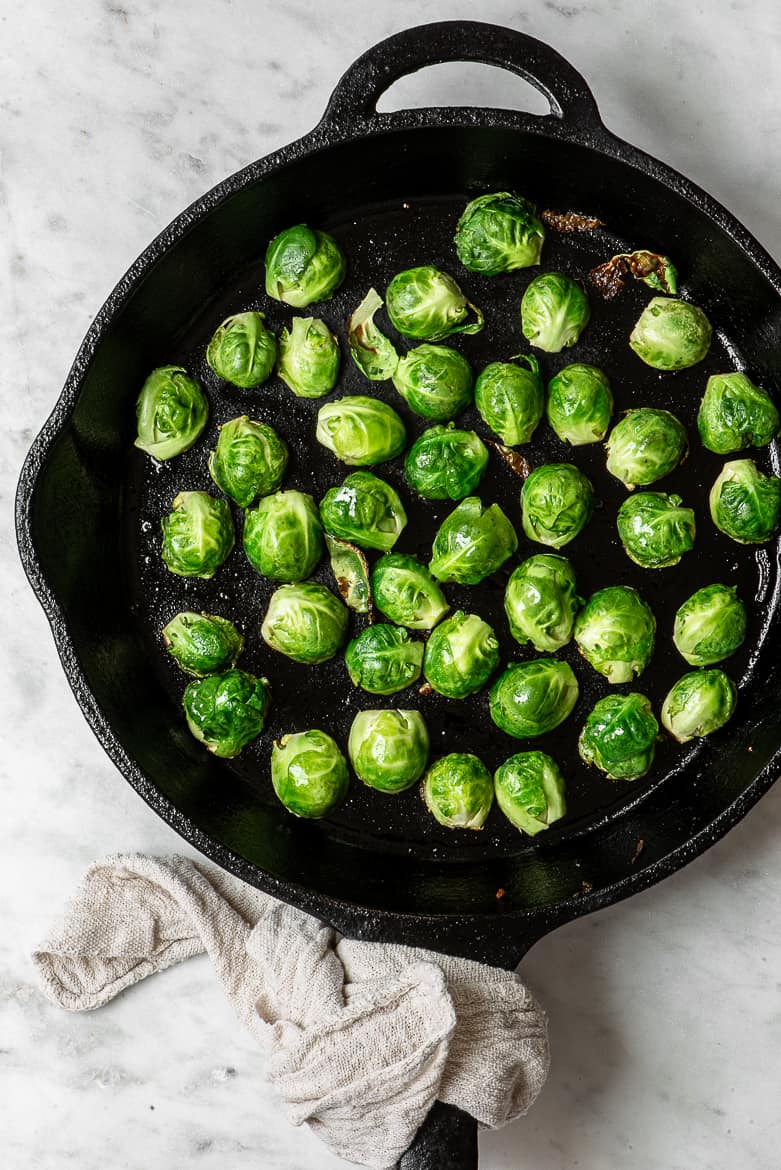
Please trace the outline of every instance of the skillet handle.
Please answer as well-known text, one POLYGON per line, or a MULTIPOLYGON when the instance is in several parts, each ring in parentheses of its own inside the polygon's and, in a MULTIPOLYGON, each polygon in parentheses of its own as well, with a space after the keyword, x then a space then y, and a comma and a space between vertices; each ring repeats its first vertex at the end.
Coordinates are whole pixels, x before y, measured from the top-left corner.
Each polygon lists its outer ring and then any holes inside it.
POLYGON ((413 1142, 400 1161, 397 1170, 477 1170, 478 1162, 477 1123, 471 1116, 453 1106, 435 1102, 413 1142))
POLYGON ((552 116, 577 128, 594 129, 603 127, 595 100, 585 80, 569 62, 544 42, 510 28, 475 21, 446 21, 414 27, 395 34, 370 48, 347 69, 334 90, 323 118, 324 122, 345 124, 353 129, 389 116, 377 114, 376 106, 381 95, 397 80, 424 67, 446 62, 469 61, 501 67, 523 78, 548 99, 552 116))

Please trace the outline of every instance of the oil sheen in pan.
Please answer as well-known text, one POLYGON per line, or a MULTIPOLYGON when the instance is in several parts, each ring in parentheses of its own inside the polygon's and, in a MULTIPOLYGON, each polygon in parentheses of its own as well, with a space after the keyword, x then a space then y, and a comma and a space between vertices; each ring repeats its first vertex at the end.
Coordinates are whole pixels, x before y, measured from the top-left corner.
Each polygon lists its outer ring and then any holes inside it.
MULTIPOLYGON (((633 585, 649 603, 657 619, 657 644, 651 665, 635 683, 613 688, 580 657, 573 643, 558 653, 572 665, 580 683, 580 697, 572 716, 554 732, 533 741, 516 741, 495 727, 488 714, 488 689, 463 701, 420 695, 416 686, 391 697, 372 696, 352 686, 341 655, 317 668, 295 664, 265 647, 258 631, 273 585, 253 571, 241 549, 241 509, 233 508, 238 546, 211 581, 185 580, 168 573, 160 557, 160 519, 180 489, 216 491, 206 467, 220 424, 242 413, 272 424, 286 440, 292 453, 284 486, 310 492, 317 501, 350 471, 313 439, 319 401, 298 399, 276 377, 255 391, 237 391, 220 382, 204 362, 205 346, 218 323, 232 312, 260 308, 277 334, 296 312, 263 295, 262 239, 256 260, 221 289, 182 335, 174 339, 165 360, 180 363, 200 378, 212 405, 208 427, 194 449, 160 466, 137 452, 130 457, 127 490, 132 605, 148 643, 148 654, 171 700, 170 721, 184 724, 180 701, 187 680, 163 650, 159 630, 180 609, 214 612, 235 620, 246 636, 246 648, 239 665, 270 680, 274 701, 261 739, 224 766, 239 775, 263 803, 276 803, 267 767, 273 739, 291 731, 320 726, 344 747, 356 710, 384 706, 417 707, 425 714, 434 758, 451 751, 475 751, 492 770, 514 752, 536 747, 556 757, 567 779, 568 815, 544 835, 549 841, 581 833, 659 784, 676 784, 681 766, 709 747, 706 741, 682 747, 663 737, 650 775, 633 783, 613 782, 579 761, 576 738, 593 703, 612 689, 647 693, 657 714, 668 688, 689 668, 672 645, 675 609, 697 588, 715 581, 735 584, 750 613, 746 641, 723 667, 739 685, 753 670, 777 586, 767 550, 742 547, 717 532, 710 519, 706 496, 725 459, 703 449, 696 431, 696 412, 708 375, 734 368, 740 357, 736 339, 716 336, 706 360, 691 369, 664 375, 647 367, 628 349, 628 334, 652 292, 631 279, 609 304, 590 289, 591 320, 576 346, 557 355, 538 353, 544 380, 572 361, 590 362, 606 370, 614 392, 616 413, 646 405, 672 410, 687 427, 691 449, 683 464, 653 488, 677 494, 696 511, 696 548, 675 567, 650 572, 634 565, 622 551, 614 519, 627 490, 607 472, 601 443, 575 449, 559 441, 544 420, 523 453, 532 464, 574 461, 595 484, 595 514, 580 536, 560 551, 572 559, 582 597, 608 584, 633 585)), ((645 245, 616 238, 606 229, 566 237, 548 231, 541 267, 487 279, 464 271, 456 258, 451 237, 467 196, 462 199, 367 209, 364 217, 320 226, 332 231, 346 251, 348 279, 330 302, 310 306, 303 315, 322 316, 342 341, 343 369, 335 394, 370 393, 392 404, 404 418, 411 443, 428 424, 409 411, 390 383, 367 383, 350 359, 344 339, 346 320, 371 285, 382 293, 395 271, 430 262, 454 274, 469 298, 486 312, 486 328, 478 335, 446 339, 469 359, 477 374, 487 363, 530 350, 520 331, 519 303, 526 284, 539 271, 560 269, 584 281, 590 268, 616 253, 645 245)), ((423 807, 417 787, 393 797, 373 792, 353 778, 348 799, 328 819, 328 832, 346 840, 380 836, 385 849, 464 856, 508 854, 535 847, 494 808, 482 833, 446 830, 423 807)), ((520 544, 516 556, 498 573, 477 587, 444 586, 451 608, 479 613, 498 633, 503 664, 536 656, 510 638, 503 609, 504 586, 515 563, 545 548, 525 540, 520 525, 519 480, 494 452, 478 492, 485 503, 498 502, 518 529, 520 544)), ((399 489, 410 520, 393 551, 416 553, 427 561, 435 531, 454 504, 417 500, 403 479, 403 457, 373 469, 399 489)), ((458 425, 493 438, 473 407, 459 418, 458 425)), ((335 587, 326 557, 314 579, 335 587)), ((776 452, 750 452, 766 471, 776 452)), ((366 620, 351 614, 351 637, 366 620)), ((381 311, 376 320, 395 337, 381 311)), ((686 273, 682 271, 680 292, 686 297, 686 273)))

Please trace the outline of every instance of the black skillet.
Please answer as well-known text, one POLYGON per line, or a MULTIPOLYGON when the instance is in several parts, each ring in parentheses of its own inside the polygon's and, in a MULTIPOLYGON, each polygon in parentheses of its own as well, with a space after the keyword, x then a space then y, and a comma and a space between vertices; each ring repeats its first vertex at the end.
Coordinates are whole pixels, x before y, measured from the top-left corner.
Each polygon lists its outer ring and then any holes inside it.
MULTIPOLYGON (((106 751, 145 800, 194 847, 242 878, 335 924, 350 936, 420 945, 513 968, 535 940, 560 924, 645 888, 694 858, 741 818, 772 782, 781 745, 777 548, 743 549, 716 533, 707 517, 706 494, 723 461, 700 449, 693 423, 706 375, 739 366, 774 392, 781 383, 781 270, 732 216, 689 181, 606 131, 584 79, 550 47, 516 31, 473 22, 449 22, 403 31, 365 53, 340 80, 322 121, 309 135, 229 178, 184 212, 138 259, 95 318, 52 414, 34 444, 22 471, 17 502, 18 541, 26 572, 49 618, 63 664, 78 701, 106 751), (673 409, 690 428, 691 456, 660 488, 679 492, 698 514, 697 547, 676 569, 645 573, 629 563, 615 536, 614 515, 625 491, 605 473, 601 448, 569 450, 543 425, 526 453, 532 463, 574 458, 594 480, 599 504, 589 528, 568 547, 584 595, 606 583, 634 583, 651 604, 659 622, 658 650, 637 686, 658 706, 669 685, 686 669, 670 644, 671 615, 694 588, 713 580, 735 581, 752 614, 746 646, 727 664, 741 691, 737 713, 727 729, 686 749, 662 741, 651 776, 633 785, 611 783, 580 766, 574 744, 583 715, 608 686, 566 648, 581 683, 581 699, 570 723, 538 744, 558 757, 569 778, 569 814, 535 841, 520 837, 494 808, 483 834, 444 831, 424 812, 416 792, 385 799, 353 782, 349 802, 323 823, 304 823, 289 816, 272 796, 266 768, 270 737, 303 726, 326 725, 343 743, 355 708, 383 704, 352 689, 340 660, 318 668, 296 668, 263 647, 256 628, 271 587, 249 569, 239 548, 212 582, 173 581, 159 562, 158 520, 180 487, 210 488, 204 460, 220 422, 245 411, 275 423, 296 450, 288 483, 320 495, 345 472, 310 439, 316 404, 294 400, 278 381, 254 394, 231 392, 204 365, 203 348, 216 324, 230 312, 262 305, 276 330, 292 315, 260 294, 264 244, 280 228, 302 220, 334 232, 348 253, 349 278, 332 302, 313 308, 338 330, 371 283, 382 289, 395 270, 430 261, 454 273, 488 318, 485 333, 455 341, 476 367, 524 348, 516 309, 530 272, 486 280, 461 270, 451 245, 454 225, 466 199, 486 190, 516 189, 546 208, 595 214, 606 227, 580 235, 549 234, 542 265, 585 278, 590 267, 618 251, 642 247, 671 254, 681 271, 682 295, 704 308, 714 325, 714 344, 706 362, 690 371, 659 376, 630 353, 625 339, 650 292, 635 283, 608 305, 592 295, 593 319, 575 351, 543 358, 546 377, 571 360, 593 361, 609 370, 619 410, 647 403, 673 409), (208 757, 186 732, 179 704, 183 681, 162 653, 158 629, 177 609, 202 607, 237 617, 249 640, 243 665, 271 678, 275 696, 268 737, 230 764, 208 757), (376 101, 392 82, 418 68, 447 60, 471 60, 509 68, 550 100, 549 116, 471 107, 376 113, 376 101), (148 370, 175 359, 202 377, 213 406, 207 437, 186 455, 159 468, 133 450, 135 397, 148 370)), ((461 705, 411 690, 393 703, 423 707, 436 751, 476 749, 492 767, 521 746, 491 726, 484 693, 461 705)), ((476 1166, 475 1126, 471 1119, 438 1105, 402 1165, 476 1166)), ((404 491, 411 520, 397 548, 425 552, 445 508, 411 501, 397 461, 379 470, 404 491)), ((478 611, 504 631, 500 599, 510 566, 482 588, 447 590, 452 604, 478 611)), ((497 459, 479 490, 518 520, 518 479, 497 459)), ((372 388, 400 409, 413 434, 422 429, 388 385, 372 388)), ((340 389, 366 392, 367 386, 347 359, 340 389)), ((529 656, 502 635, 504 659, 529 656)), ((522 541, 516 560, 539 550, 522 541)), ((471 411, 462 420, 488 434, 471 411)), ((759 459, 775 467, 775 450, 759 459)))

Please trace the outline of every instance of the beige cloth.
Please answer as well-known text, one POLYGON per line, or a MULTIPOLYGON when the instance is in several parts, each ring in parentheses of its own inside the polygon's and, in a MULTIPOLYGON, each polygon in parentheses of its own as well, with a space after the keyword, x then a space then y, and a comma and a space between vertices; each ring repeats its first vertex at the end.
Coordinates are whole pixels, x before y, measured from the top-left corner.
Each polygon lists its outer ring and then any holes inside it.
POLYGON ((527 1112, 545 1082, 549 1061, 545 1015, 517 973, 406 946, 349 940, 321 922, 205 863, 129 855, 110 857, 91 866, 59 924, 33 956, 48 996, 68 1010, 96 1009, 139 979, 206 950, 237 1013, 267 1052, 267 1077, 284 1100, 291 1123, 307 1123, 334 1153, 348 1160, 376 1168, 392 1167, 407 1148, 436 1098, 471 1113, 485 1127, 497 1127, 527 1112))

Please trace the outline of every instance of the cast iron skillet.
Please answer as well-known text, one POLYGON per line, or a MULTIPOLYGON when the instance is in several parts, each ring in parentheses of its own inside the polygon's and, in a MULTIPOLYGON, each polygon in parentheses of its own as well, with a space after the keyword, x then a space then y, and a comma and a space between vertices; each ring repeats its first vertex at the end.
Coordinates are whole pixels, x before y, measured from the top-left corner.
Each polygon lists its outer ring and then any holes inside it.
MULTIPOLYGON (((340 80, 321 122, 310 134, 226 180, 181 215, 138 259, 95 318, 59 399, 23 467, 17 501, 18 540, 24 567, 51 623, 63 665, 82 709, 109 755, 145 800, 188 841, 227 870, 361 938, 402 941, 513 967, 534 941, 563 922, 616 901, 670 874, 723 835, 771 785, 781 745, 777 548, 742 550, 712 529, 703 501, 723 461, 701 450, 692 424, 707 374, 739 366, 773 391, 781 376, 781 272, 746 230, 699 188, 605 130, 584 79, 550 47, 517 32, 476 22, 446 22, 400 32, 364 54, 340 80), (453 228, 466 199, 484 190, 517 189, 545 208, 588 211, 607 226, 582 236, 549 236, 542 264, 583 278, 593 264, 627 248, 646 247, 673 255, 683 279, 682 294, 706 310, 716 329, 711 355, 693 371, 661 376, 643 366, 623 342, 650 293, 634 284, 608 307, 593 296, 593 319, 576 351, 544 358, 546 377, 573 359, 607 365, 620 410, 647 403, 674 409, 695 436, 688 462, 659 486, 696 505, 699 528, 696 552, 676 569, 646 574, 631 565, 617 542, 612 518, 625 491, 605 474, 601 448, 581 449, 575 459, 596 483, 599 509, 585 533, 568 548, 584 595, 609 582, 637 584, 656 612, 661 637, 653 663, 636 686, 658 703, 685 668, 669 642, 672 614, 693 589, 712 580, 735 580, 753 612, 746 646, 727 665, 740 687, 739 710, 727 730, 684 751, 662 742, 652 776, 634 785, 614 785, 583 769, 563 728, 538 744, 556 754, 568 773, 570 815, 535 841, 519 837, 495 809, 483 833, 447 832, 422 812, 416 792, 386 800, 353 784, 349 802, 324 823, 296 822, 274 800, 267 777, 268 739, 231 764, 207 757, 185 730, 179 704, 183 682, 161 651, 158 630, 178 608, 207 608, 239 617, 249 638, 245 667, 270 676, 275 692, 269 735, 323 723, 344 741, 355 707, 383 705, 352 690, 340 661, 307 671, 271 655, 256 634, 269 589, 236 553, 212 583, 172 581, 158 559, 158 524, 177 489, 209 486, 204 454, 222 421, 244 411, 273 422, 297 447, 289 482, 318 496, 345 471, 307 439, 317 404, 300 402, 275 382, 254 397, 230 392, 205 367, 202 350, 216 324, 231 311, 262 305, 276 330, 292 315, 259 295, 263 249, 276 230, 301 220, 334 232, 347 252, 351 274, 333 302, 313 308, 338 330, 371 283, 382 289, 394 270, 429 261, 453 272, 490 319, 485 333, 455 342, 477 367, 522 348, 516 309, 530 272, 485 281, 461 270, 452 247, 453 228), (468 59, 508 68, 547 96, 552 112, 542 117, 507 110, 455 108, 376 113, 376 101, 393 81, 428 64, 468 59), (133 449, 135 397, 151 367, 181 359, 203 379, 212 403, 210 430, 194 450, 159 469, 133 449)), ((489 725, 485 694, 459 706, 412 690, 394 700, 395 705, 423 704, 436 748, 477 750, 491 767, 520 747, 489 725)), ((475 1126, 470 1119, 438 1106, 403 1165, 476 1166, 475 1126)), ((445 509, 417 504, 408 495, 411 522, 397 548, 424 552, 445 509)), ((503 574, 478 593, 448 589, 454 607, 476 608, 500 629, 503 574)), ((518 481, 497 461, 480 490, 518 520, 518 481)), ((568 648, 583 694, 569 726, 577 728, 595 698, 609 689, 568 648)), ((534 464, 574 457, 544 426, 527 453, 534 464)), ((422 428, 388 386, 372 387, 400 409, 414 434, 422 428)), ((347 361, 341 389, 366 392, 366 385, 347 361)), ((399 460, 379 470, 405 490, 399 460)), ((505 639, 504 659, 527 656, 505 639)), ((486 433, 473 411, 462 420, 486 433)), ((540 550, 522 542, 518 558, 540 550)), ((776 467, 774 450, 757 457, 776 467)))

